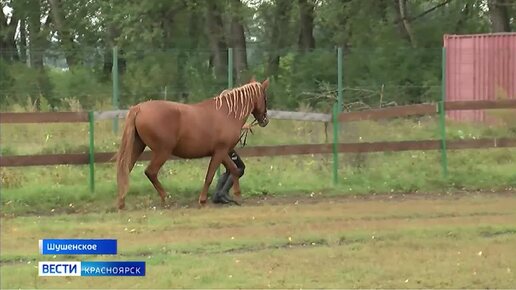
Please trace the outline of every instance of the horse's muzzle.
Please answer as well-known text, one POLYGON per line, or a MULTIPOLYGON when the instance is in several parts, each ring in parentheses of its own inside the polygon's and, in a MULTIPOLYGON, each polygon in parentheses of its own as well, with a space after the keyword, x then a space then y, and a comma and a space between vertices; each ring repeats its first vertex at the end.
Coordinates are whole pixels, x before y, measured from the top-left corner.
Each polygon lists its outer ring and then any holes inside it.
POLYGON ((269 119, 265 116, 262 120, 258 122, 258 123, 260 127, 264 127, 267 126, 268 122, 269 124, 269 119))

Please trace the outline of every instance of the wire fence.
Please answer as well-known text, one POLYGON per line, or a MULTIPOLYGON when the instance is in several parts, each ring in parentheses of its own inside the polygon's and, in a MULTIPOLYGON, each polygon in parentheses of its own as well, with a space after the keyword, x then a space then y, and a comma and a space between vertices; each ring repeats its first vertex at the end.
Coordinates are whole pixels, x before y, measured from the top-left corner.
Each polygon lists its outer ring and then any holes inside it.
MULTIPOLYGON (((18 51, 0 51, 0 73, 4 76, 0 82, 0 94, 3 111, 15 104, 36 103, 39 110, 62 110, 70 105, 72 99, 84 109, 109 109, 117 85, 120 109, 147 99, 162 99, 189 103, 199 101, 217 94, 229 86, 228 74, 232 75, 231 82, 234 87, 246 82, 254 75, 259 81, 268 77, 272 79, 269 95, 272 108, 288 110, 307 109, 329 113, 337 97, 338 60, 337 49, 316 49, 309 51, 287 48, 275 51, 262 48, 259 44, 250 44, 245 51, 232 48, 232 58, 227 57, 229 49, 215 52, 205 49, 157 49, 133 50, 125 48, 108 48, 102 49, 82 48, 67 52, 57 48, 22 54, 18 51), (114 73, 119 79, 119 84, 113 84, 114 73), (115 53, 118 66, 113 66, 115 53)), ((372 49, 344 49, 342 66, 344 106, 346 110, 352 110, 435 101, 439 99, 440 81, 440 60, 441 48, 427 49, 376 48, 372 49)))

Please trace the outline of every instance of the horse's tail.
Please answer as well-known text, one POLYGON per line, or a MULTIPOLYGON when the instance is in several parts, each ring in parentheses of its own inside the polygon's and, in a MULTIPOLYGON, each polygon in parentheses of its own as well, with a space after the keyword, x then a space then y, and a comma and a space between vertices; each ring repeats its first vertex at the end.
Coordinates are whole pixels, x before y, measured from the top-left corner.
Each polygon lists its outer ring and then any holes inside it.
POLYGON ((130 108, 130 109, 126 117, 124 128, 119 149, 115 156, 112 158, 116 158, 117 177, 118 195, 118 205, 119 209, 124 208, 125 204, 124 199, 128 189, 129 179, 130 166, 135 138, 136 131, 135 124, 135 119, 139 111, 139 106, 134 106, 130 108))

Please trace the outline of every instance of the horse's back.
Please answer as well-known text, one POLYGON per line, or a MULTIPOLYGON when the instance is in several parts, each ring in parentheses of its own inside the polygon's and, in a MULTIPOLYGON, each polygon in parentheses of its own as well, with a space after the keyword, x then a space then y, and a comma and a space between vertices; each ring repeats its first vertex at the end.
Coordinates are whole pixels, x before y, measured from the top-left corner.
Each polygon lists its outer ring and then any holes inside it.
POLYGON ((138 104, 138 113, 135 124, 138 134, 144 143, 154 150, 155 148, 172 146, 175 142, 179 127, 180 114, 181 110, 179 104, 174 102, 158 100, 153 100, 144 102, 138 104))
POLYGON ((139 113, 136 122, 136 126, 141 139, 153 150, 158 149, 169 149, 172 154, 184 158, 190 158, 203 157, 211 154, 217 145, 218 140, 217 135, 220 135, 221 129, 224 125, 221 118, 215 110, 210 110, 206 107, 161 100, 153 100, 144 102, 139 104, 139 113))
POLYGON ((162 108, 162 109, 166 108, 171 109, 175 109, 180 108, 184 106, 188 106, 189 105, 177 102, 164 100, 149 100, 137 104, 137 106, 141 109, 148 110, 146 109, 154 110, 158 108, 162 108))

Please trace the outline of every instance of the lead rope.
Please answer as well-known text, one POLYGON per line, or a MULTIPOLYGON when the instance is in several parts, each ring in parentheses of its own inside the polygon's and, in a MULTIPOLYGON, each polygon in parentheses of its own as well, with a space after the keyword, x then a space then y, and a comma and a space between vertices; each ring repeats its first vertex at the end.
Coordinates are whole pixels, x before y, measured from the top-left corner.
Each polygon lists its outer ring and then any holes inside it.
POLYGON ((245 130, 241 133, 239 141, 242 147, 246 146, 247 142, 247 136, 250 130, 252 135, 253 133, 251 127, 257 124, 257 120, 255 118, 254 121, 250 124, 250 128, 245 130), (242 140, 243 137, 243 142, 242 140))

